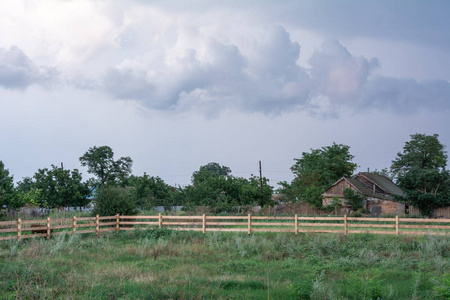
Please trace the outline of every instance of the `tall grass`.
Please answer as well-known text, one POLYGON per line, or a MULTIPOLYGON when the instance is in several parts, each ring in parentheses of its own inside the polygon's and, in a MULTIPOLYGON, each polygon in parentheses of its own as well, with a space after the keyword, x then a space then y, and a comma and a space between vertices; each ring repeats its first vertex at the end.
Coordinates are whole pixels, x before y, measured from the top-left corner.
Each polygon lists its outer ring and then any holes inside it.
POLYGON ((132 232, 121 232, 98 237, 81 235, 61 235, 50 240, 42 239, 31 239, 18 242, 13 240, 0 243, 0 299, 203 299, 260 299, 269 297, 273 299, 447 299, 449 286, 450 238, 446 236, 404 237, 361 235, 344 236, 323 234, 300 234, 296 237, 284 233, 243 234, 220 232, 206 233, 173 231, 166 229, 143 229, 132 232))

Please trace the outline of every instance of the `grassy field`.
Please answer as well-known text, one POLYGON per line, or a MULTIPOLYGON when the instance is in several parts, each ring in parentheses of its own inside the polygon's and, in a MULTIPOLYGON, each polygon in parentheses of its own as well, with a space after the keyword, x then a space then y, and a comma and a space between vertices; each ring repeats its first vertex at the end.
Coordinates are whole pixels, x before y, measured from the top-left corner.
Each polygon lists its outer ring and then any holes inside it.
POLYGON ((296 237, 286 233, 256 233, 251 235, 219 232, 203 234, 196 232, 180 232, 163 229, 148 229, 142 230, 107 234, 98 238, 94 235, 58 236, 49 241, 42 239, 32 239, 19 242, 13 240, 0 243, 0 299, 269 299, 450 299, 450 236, 401 237, 376 235, 352 235, 347 238, 336 234, 300 234, 296 237))

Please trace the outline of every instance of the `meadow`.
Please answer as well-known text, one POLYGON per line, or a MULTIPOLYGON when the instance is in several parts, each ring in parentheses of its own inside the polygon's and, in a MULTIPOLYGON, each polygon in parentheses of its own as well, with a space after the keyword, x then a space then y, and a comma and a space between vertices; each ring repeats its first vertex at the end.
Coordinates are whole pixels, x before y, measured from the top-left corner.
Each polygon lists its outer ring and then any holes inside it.
POLYGON ((215 232, 210 233, 175 231, 162 228, 100 234, 100 238, 94 235, 60 235, 49 240, 38 238, 19 241, 11 240, 0 243, 0 299, 450 299, 450 236, 394 236, 357 234, 346 237, 338 234, 301 233, 296 237, 288 233, 255 233, 249 236, 245 233, 215 232))

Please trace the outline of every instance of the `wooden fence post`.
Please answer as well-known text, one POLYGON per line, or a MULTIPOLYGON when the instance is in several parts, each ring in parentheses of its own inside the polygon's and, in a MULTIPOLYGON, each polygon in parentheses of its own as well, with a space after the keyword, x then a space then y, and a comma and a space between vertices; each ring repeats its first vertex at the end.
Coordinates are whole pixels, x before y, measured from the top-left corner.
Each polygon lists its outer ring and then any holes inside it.
POLYGON ((205 234, 206 230, 206 216, 207 215, 203 214, 203 230, 202 228, 203 234, 205 234))
POLYGON ((158 215, 158 220, 159 228, 162 228, 162 216, 160 212, 158 215))
POLYGON ((120 214, 117 214, 116 217, 116 231, 120 231, 120 226, 119 228, 120 222, 120 214))
POLYGON ((250 237, 251 231, 251 214, 248 214, 248 234, 250 237))
POLYGON ((96 218, 96 235, 99 236, 99 216, 97 213, 96 218))
POLYGON ((399 234, 399 219, 398 215, 396 215, 395 220, 396 235, 398 236, 399 234))
POLYGON ((347 228, 347 216, 345 213, 344 218, 344 236, 348 237, 347 236, 348 231, 347 228))
POLYGON ((298 233, 298 216, 299 215, 295 214, 295 233, 296 237, 298 233))
POLYGON ((48 241, 50 239, 51 227, 50 221, 50 217, 48 217, 47 220, 47 237, 48 241))
POLYGON ((18 218, 17 229, 17 239, 20 240, 21 238, 21 218, 18 218))
POLYGON ((74 216, 73 219, 73 233, 77 232, 76 231, 76 216, 74 216))

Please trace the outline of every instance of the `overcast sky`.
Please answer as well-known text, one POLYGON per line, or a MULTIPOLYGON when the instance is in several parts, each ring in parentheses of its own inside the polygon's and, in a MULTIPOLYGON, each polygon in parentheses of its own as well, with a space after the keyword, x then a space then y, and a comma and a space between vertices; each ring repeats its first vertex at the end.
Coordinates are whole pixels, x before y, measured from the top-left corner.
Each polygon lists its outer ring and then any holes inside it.
POLYGON ((2 0, 0 4, 0 158, 17 181, 53 164, 82 170, 85 179, 88 171, 80 166, 79 159, 90 147, 108 145, 114 150, 116 157, 129 156, 134 160, 133 174, 159 176, 169 184, 188 185, 193 171, 210 162, 217 162, 231 168, 235 176, 258 175, 258 161, 262 160, 263 172, 272 185, 293 178, 290 168, 303 152, 337 143, 348 144, 360 171, 387 168, 413 133, 439 134, 441 143, 450 146, 450 1, 245 1, 114 1, 2 0))

